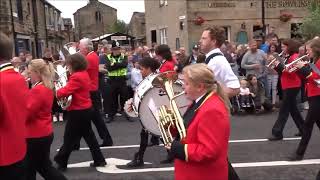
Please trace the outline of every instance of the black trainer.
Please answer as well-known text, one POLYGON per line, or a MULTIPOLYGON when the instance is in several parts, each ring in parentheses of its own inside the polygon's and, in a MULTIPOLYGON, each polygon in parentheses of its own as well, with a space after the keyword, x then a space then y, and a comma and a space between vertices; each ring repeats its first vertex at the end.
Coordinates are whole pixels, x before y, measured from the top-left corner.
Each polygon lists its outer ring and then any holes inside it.
POLYGON ((134 156, 134 159, 130 162, 125 165, 130 168, 140 167, 144 166, 144 164, 143 157, 139 156, 139 155, 137 152, 134 156))

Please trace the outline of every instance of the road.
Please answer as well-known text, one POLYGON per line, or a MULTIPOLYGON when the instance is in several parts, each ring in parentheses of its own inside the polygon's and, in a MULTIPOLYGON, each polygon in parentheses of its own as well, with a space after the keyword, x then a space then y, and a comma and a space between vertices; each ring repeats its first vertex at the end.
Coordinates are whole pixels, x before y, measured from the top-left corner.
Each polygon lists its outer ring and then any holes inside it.
MULTIPOLYGON (((231 131, 229 151, 229 158, 238 174, 242 180, 315 180, 316 175, 320 167, 320 135, 319 130, 316 126, 303 161, 291 162, 287 161, 288 156, 294 152, 299 142, 299 138, 294 136, 297 130, 290 117, 284 131, 285 140, 273 142, 267 141, 266 138, 270 135, 272 126, 277 116, 277 112, 259 115, 240 115, 232 116, 231 121, 231 131)), ((107 125, 115 143, 114 146, 103 148, 102 151, 107 161, 108 165, 103 168, 89 168, 89 161, 92 161, 90 153, 84 141, 81 142, 81 150, 72 153, 69 162, 69 167, 65 174, 70 180, 150 180, 165 180, 173 179, 173 164, 163 165, 158 162, 166 158, 166 151, 162 146, 150 147, 146 150, 144 161, 148 163, 143 168, 131 169, 126 168, 125 164, 133 158, 133 154, 137 151, 139 141, 141 126, 139 121, 129 122, 121 117, 117 117, 115 121, 107 125)), ((51 148, 51 152, 52 158, 57 151, 63 141, 64 123, 59 122, 54 124, 55 138, 51 148)))

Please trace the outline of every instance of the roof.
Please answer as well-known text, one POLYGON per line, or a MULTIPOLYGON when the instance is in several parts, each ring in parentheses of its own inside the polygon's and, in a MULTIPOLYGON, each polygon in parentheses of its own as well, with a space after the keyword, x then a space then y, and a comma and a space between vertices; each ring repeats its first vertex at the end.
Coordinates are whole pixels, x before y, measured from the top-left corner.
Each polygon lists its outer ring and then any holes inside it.
POLYGON ((117 33, 106 34, 99 36, 91 40, 93 41, 97 41, 107 38, 107 37, 116 35, 119 36, 127 36, 131 38, 132 39, 134 39, 134 37, 128 34, 121 33, 119 32, 115 32, 117 33))
POLYGON ((44 4, 47 4, 52 7, 59 12, 62 13, 59 9, 54 6, 46 0, 44 0, 44 4))
POLYGON ((73 15, 82 10, 86 8, 86 6, 87 8, 89 4, 92 3, 99 3, 99 4, 104 6, 107 7, 108 7, 116 11, 117 11, 117 9, 103 3, 99 1, 91 2, 89 0, 88 4, 78 9, 77 10, 77 11, 73 13, 73 15))

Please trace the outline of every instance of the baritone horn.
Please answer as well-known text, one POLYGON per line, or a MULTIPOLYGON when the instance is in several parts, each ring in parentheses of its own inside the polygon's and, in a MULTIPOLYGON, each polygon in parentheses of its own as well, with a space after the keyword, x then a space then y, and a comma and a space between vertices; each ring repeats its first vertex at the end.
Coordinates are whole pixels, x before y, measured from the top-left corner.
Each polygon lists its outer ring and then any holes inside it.
POLYGON ((183 119, 178 108, 177 104, 175 100, 178 96, 184 95, 184 91, 178 94, 175 94, 173 90, 173 85, 175 81, 176 81, 178 77, 176 73, 171 71, 163 73, 157 77, 153 83, 153 85, 162 87, 169 99, 169 107, 165 105, 160 106, 156 114, 159 116, 155 119, 157 119, 160 132, 164 142, 164 145, 168 145, 172 143, 174 139, 174 138, 171 132, 172 128, 177 130, 179 134, 181 140, 183 140, 186 136, 186 130, 184 124, 183 119))

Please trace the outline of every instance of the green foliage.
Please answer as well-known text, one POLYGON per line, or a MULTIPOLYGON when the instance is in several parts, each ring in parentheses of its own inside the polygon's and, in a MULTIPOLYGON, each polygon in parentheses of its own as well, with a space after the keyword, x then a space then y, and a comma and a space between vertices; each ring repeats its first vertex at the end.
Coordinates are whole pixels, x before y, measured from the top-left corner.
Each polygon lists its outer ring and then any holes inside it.
POLYGON ((301 30, 303 35, 305 39, 309 40, 318 35, 319 37, 320 33, 320 2, 318 1, 313 1, 310 6, 309 9, 309 16, 307 16, 304 20, 302 25, 301 26, 301 30))
POLYGON ((127 33, 128 29, 128 25, 123 21, 121 20, 117 20, 114 24, 109 27, 109 32, 112 33, 118 32, 123 33, 127 33))

